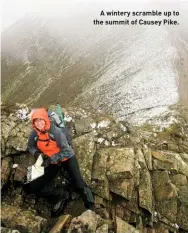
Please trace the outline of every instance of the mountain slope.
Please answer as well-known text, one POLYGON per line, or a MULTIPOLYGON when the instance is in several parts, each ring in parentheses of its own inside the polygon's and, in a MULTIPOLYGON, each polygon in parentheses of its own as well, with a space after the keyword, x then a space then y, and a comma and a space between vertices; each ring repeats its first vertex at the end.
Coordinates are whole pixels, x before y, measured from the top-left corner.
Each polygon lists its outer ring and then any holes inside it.
POLYGON ((137 122, 142 122, 151 117, 159 114, 167 110, 168 106, 177 103, 179 99, 178 85, 179 81, 179 76, 176 64, 180 57, 179 50, 180 43, 182 48, 185 46, 175 34, 163 27, 135 27, 131 28, 126 26, 120 27, 110 27, 91 26, 91 22, 86 21, 84 17, 80 18, 76 17, 71 21, 67 21, 60 15, 50 17, 35 15, 28 15, 3 33, 2 38, 2 102, 18 102, 25 103, 31 106, 39 106, 57 102, 63 105, 74 105, 93 109, 115 114, 121 119, 127 118, 137 122))

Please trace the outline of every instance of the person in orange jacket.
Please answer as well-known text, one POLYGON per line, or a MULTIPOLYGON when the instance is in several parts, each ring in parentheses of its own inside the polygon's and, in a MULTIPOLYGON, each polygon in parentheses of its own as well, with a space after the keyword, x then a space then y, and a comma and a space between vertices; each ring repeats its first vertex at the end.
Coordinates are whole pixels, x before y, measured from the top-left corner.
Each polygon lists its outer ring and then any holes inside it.
POLYGON ((65 136, 60 128, 56 126, 53 122, 50 122, 47 111, 43 108, 39 108, 33 112, 32 117, 32 125, 33 129, 30 135, 28 142, 28 148, 29 152, 37 157, 38 155, 42 153, 44 158, 43 166, 45 167, 44 171, 44 175, 31 182, 29 185, 31 190, 35 195, 40 196, 47 197, 53 199, 57 201, 52 212, 59 213, 63 208, 65 200, 68 196, 66 192, 61 189, 53 187, 52 182, 53 179, 57 174, 61 166, 66 169, 69 173, 71 180, 72 184, 76 186, 82 197, 84 204, 87 209, 93 209, 94 201, 92 193, 90 189, 84 181, 81 175, 78 163, 74 152, 72 148, 68 143, 65 136))

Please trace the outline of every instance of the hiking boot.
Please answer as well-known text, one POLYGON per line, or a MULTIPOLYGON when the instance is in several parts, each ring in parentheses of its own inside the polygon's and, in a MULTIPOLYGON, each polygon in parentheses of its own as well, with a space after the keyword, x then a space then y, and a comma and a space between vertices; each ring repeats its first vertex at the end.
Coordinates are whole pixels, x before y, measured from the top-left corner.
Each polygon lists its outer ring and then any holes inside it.
POLYGON ((86 209, 88 209, 94 211, 94 203, 90 202, 86 204, 85 205, 86 209))
POLYGON ((67 191, 63 191, 61 196, 58 199, 58 200, 54 206, 52 207, 51 214, 52 217, 55 217, 61 214, 63 211, 67 203, 70 198, 70 196, 68 192, 67 191))
POLYGON ((94 200, 93 195, 90 188, 87 186, 85 186, 81 191, 81 195, 86 209, 88 209, 93 210, 94 206, 94 200))

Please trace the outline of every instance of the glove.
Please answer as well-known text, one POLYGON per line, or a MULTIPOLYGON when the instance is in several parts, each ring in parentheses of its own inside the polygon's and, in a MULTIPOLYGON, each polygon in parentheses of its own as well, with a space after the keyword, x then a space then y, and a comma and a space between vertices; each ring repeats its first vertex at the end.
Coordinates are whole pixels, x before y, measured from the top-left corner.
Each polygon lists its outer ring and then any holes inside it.
POLYGON ((45 168, 49 166, 51 164, 51 160, 50 157, 46 157, 43 161, 44 162, 40 165, 43 166, 45 168))
POLYGON ((61 153, 58 153, 53 155, 49 158, 51 158, 51 162, 54 163, 60 163, 60 165, 63 158, 61 153))

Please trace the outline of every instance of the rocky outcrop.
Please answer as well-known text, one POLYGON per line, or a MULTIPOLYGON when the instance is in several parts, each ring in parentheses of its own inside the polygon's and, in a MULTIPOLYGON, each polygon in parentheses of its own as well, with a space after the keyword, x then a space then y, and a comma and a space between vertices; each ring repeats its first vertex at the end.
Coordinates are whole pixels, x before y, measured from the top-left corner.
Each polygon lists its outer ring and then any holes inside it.
POLYGON ((20 208, 2 203, 1 210, 1 220, 5 226, 6 226, 12 229, 16 229, 22 232, 34 233, 40 233, 42 230, 43 229, 45 230, 47 226, 47 220, 39 216, 35 216, 37 215, 31 211, 27 210, 23 210, 20 208))
MULTIPOLYGON (((120 122, 116 122, 112 119, 105 116, 98 118, 93 123, 94 116, 89 116, 82 119, 81 126, 76 125, 73 143, 83 177, 91 188, 95 196, 95 212, 87 211, 77 218, 73 218, 68 231, 69 233, 78 232, 108 232, 112 229, 116 232, 138 232, 142 233, 184 232, 188 231, 188 153, 187 149, 188 145, 188 137, 187 116, 183 115, 182 119, 179 115, 178 121, 167 128, 162 129, 158 126, 146 125, 138 128, 134 128, 120 122), (83 123, 86 118, 86 124, 83 123), (90 127, 87 125, 90 121, 90 127)), ((34 163, 33 158, 26 152, 27 138, 29 133, 30 125, 26 120, 20 120, 12 114, 2 118, 2 147, 3 151, 2 166, 2 186, 8 182, 22 182, 25 174, 25 170, 30 164, 34 163), (16 134, 17 126, 19 129, 16 134)), ((4 218, 1 220, 6 223, 6 227, 11 227, 16 229, 17 223, 13 225, 4 218)), ((20 192, 17 196, 15 203, 21 203, 21 195, 20 192)), ((42 225, 36 223, 37 233, 42 225)), ((7 212, 5 204, 2 211, 7 212)), ((27 216, 29 213, 19 210, 27 216)), ((11 210, 13 214, 15 210, 11 210)))
POLYGON ((27 146, 28 136, 31 130, 31 126, 30 123, 27 118, 22 119, 17 111, 14 113, 8 114, 5 111, 2 115, 1 122, 2 120, 1 129, 2 140, 1 144, 2 152, 2 156, 19 153, 23 151, 24 153, 27 149, 27 146))

